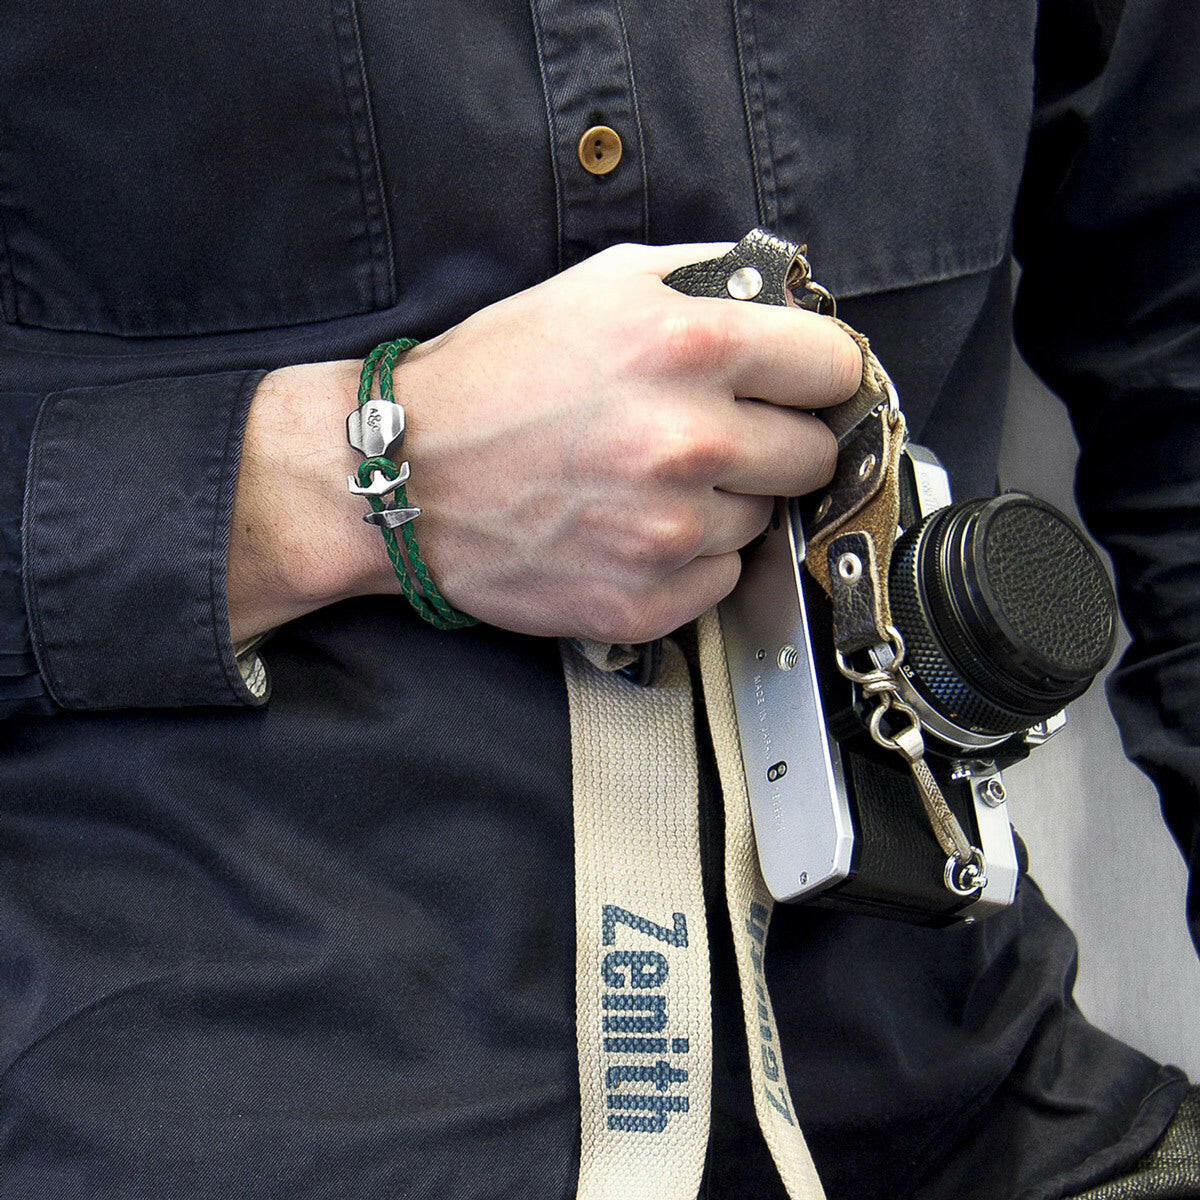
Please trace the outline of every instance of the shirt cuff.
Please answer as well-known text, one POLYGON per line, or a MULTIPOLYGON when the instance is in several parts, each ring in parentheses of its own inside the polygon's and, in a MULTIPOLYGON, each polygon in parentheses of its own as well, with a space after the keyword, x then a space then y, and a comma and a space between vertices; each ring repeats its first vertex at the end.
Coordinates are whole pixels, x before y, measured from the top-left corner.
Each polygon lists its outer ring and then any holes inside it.
POLYGON ((264 372, 237 372, 127 383, 53 393, 44 401, 34 430, 26 485, 23 524, 24 585, 31 640, 46 690, 59 706, 76 710, 207 705, 259 705, 269 694, 265 670, 252 645, 236 654, 228 629, 226 582, 228 536, 243 433, 250 402, 264 372))

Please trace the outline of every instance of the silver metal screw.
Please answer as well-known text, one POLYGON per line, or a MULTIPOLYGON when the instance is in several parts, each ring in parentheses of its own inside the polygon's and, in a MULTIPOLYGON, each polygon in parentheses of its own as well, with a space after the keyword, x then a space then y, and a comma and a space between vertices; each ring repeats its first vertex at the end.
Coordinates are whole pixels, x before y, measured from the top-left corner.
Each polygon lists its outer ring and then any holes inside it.
POLYGON ((991 807, 996 807, 1005 802, 1006 791, 1000 778, 992 777, 981 788, 981 799, 991 807))
POLYGON ((784 671, 788 671, 794 668, 797 664, 799 660, 799 655, 795 645, 787 644, 780 650, 777 658, 777 662, 780 669, 784 671))

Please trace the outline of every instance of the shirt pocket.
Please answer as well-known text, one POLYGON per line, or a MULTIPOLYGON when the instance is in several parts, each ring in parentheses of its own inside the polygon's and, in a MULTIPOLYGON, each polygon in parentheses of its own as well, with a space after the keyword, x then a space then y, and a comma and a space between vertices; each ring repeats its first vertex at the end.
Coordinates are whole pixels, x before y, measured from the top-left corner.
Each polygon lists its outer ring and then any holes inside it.
POLYGON ((4 117, 0 159, 0 210, 4 239, 3 297, 6 320, 20 325, 131 336, 183 335, 263 328, 316 321, 384 308, 395 302, 392 256, 353 0, 271 0, 246 6, 225 0, 122 0, 113 4, 68 0, 50 5, 9 6, 0 58, 4 117))
POLYGON ((884 292, 976 273, 998 264, 1005 254, 1032 114, 1036 0, 911 0, 903 4, 858 0, 843 4, 795 4, 785 0, 734 0, 745 98, 762 222, 809 246, 821 281, 840 297, 884 292))

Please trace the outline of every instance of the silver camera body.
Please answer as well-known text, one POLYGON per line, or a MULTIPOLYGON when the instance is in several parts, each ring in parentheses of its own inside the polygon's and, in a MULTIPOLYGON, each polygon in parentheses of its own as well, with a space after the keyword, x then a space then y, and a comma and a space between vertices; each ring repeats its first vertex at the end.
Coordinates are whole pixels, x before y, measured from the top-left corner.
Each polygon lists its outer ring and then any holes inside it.
MULTIPOLYGON (((944 856, 931 833, 910 776, 896 757, 871 746, 861 715, 861 698, 835 668, 828 600, 804 569, 806 546, 801 499, 780 499, 768 533, 745 553, 740 584, 721 606, 721 618, 760 862, 766 884, 777 901, 801 901, 934 925, 978 918, 1012 903, 1021 873, 1008 814, 1002 769, 1066 724, 1062 711, 1016 733, 982 734, 946 718, 901 676, 901 696, 919 715, 929 741, 930 763, 952 809, 986 861, 986 885, 968 897, 942 886, 944 856)), ((909 444, 900 462, 909 525, 952 505, 948 475, 930 450, 909 444)), ((888 651, 871 650, 876 666, 887 667, 878 657, 888 651)))

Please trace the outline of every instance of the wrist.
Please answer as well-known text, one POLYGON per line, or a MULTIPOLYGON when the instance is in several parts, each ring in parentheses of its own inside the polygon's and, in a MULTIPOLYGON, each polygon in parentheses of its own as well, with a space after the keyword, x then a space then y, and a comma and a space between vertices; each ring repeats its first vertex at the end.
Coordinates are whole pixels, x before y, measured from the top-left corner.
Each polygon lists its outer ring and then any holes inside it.
POLYGON ((372 511, 366 519, 380 530, 392 566, 403 596, 422 619, 440 630, 462 629, 476 624, 477 618, 450 605, 430 573, 419 547, 412 523, 423 511, 407 497, 408 462, 402 458, 406 433, 404 408, 394 400, 393 370, 398 358, 418 345, 412 338, 396 338, 380 344, 365 358, 360 375, 357 412, 348 423, 348 441, 365 457, 348 483, 353 493, 367 496, 372 511), (379 396, 371 396, 377 386, 379 396))
POLYGON ((377 532, 361 520, 364 504, 346 489, 346 477, 354 471, 359 457, 346 442, 345 419, 356 405, 359 362, 350 360, 285 367, 265 375, 253 398, 245 430, 229 542, 227 581, 230 629, 235 641, 248 637, 336 601, 365 593, 397 591, 396 581, 377 532))

